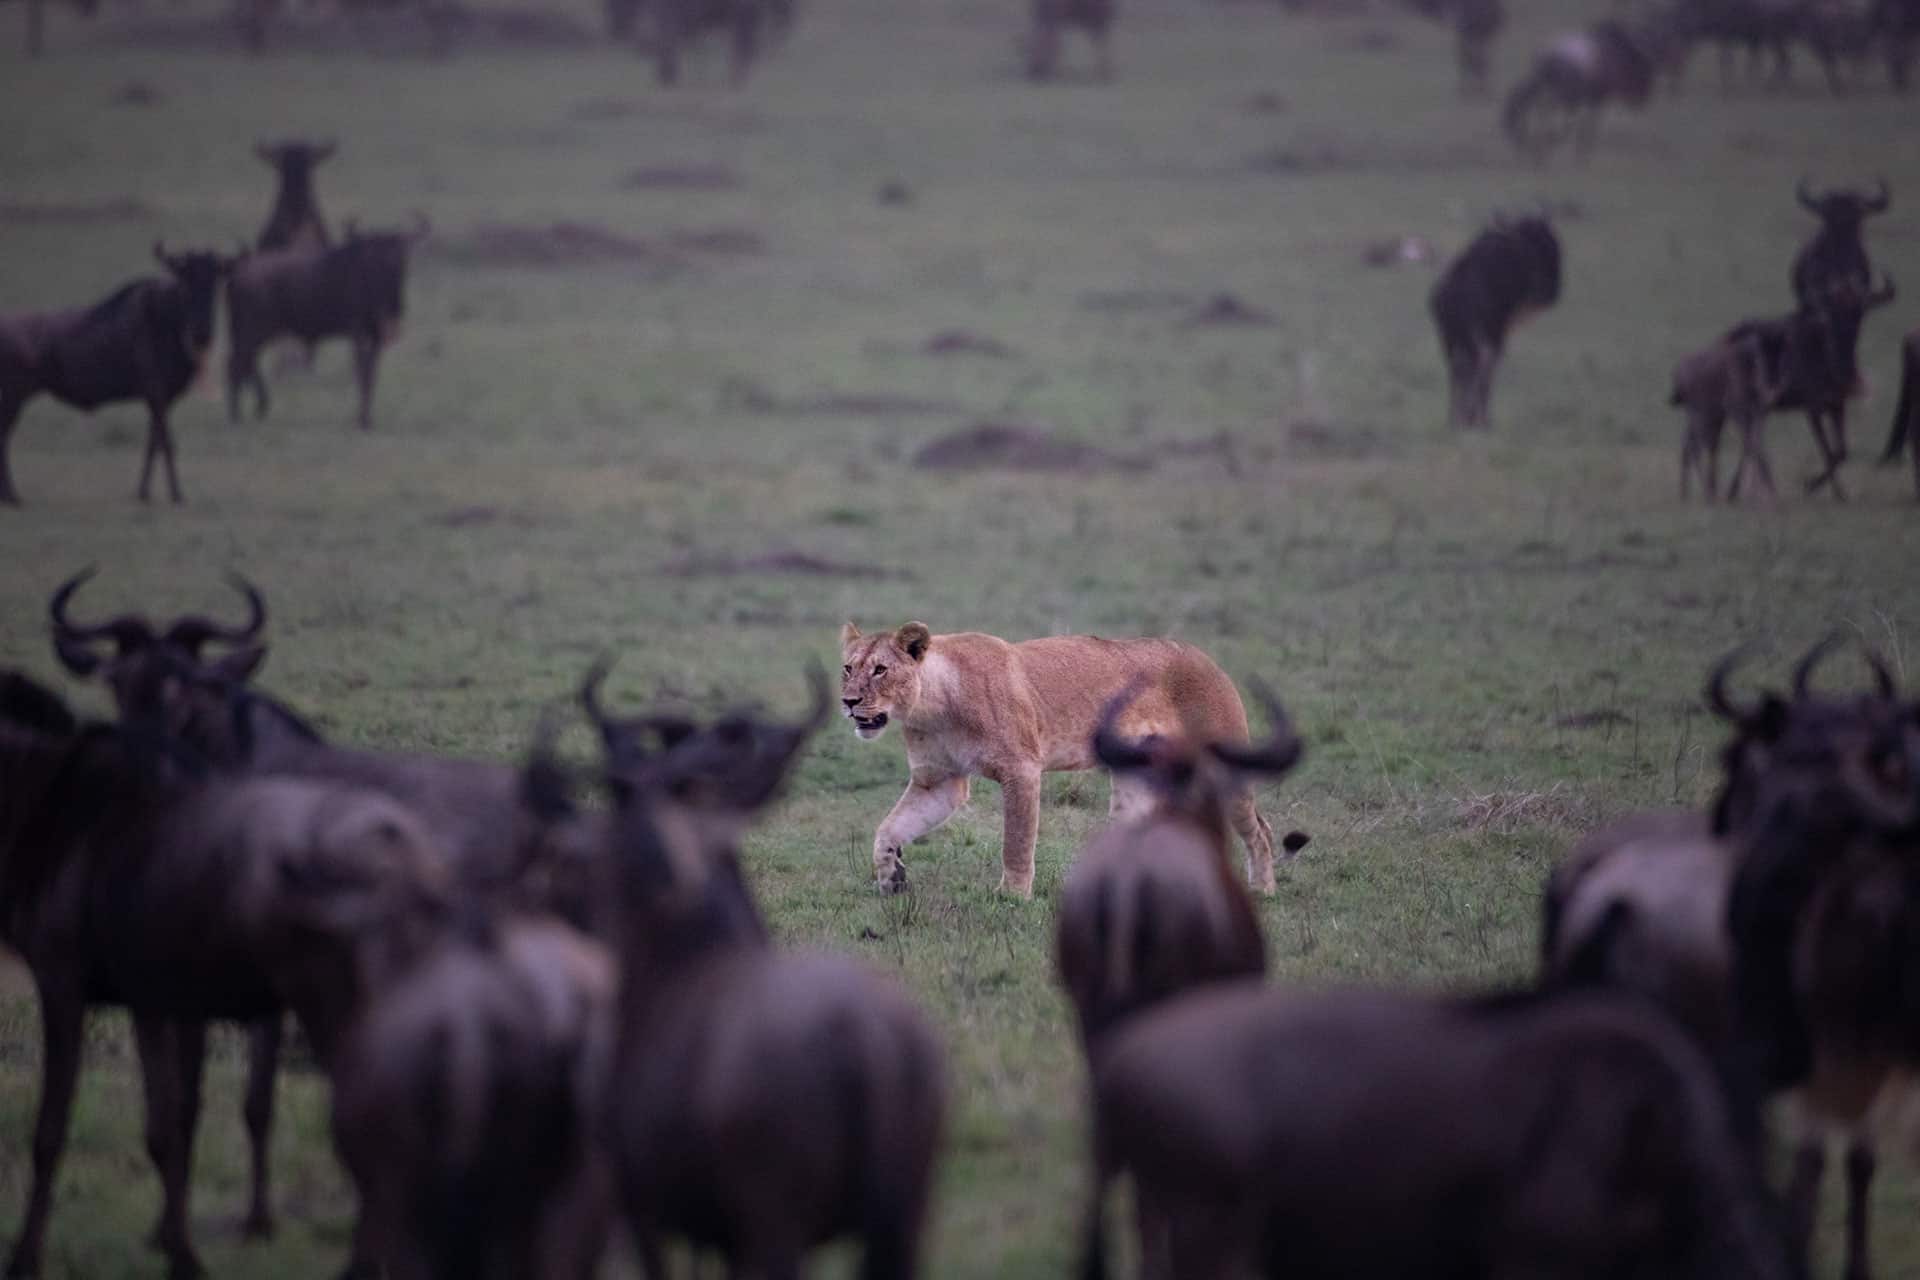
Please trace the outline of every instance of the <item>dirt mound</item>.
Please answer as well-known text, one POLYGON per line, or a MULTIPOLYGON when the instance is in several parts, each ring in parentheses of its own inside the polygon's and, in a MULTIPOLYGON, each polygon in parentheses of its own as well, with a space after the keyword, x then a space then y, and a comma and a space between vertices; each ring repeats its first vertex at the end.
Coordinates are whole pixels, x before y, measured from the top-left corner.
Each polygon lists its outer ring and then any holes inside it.
POLYGON ((158 210, 134 197, 118 197, 96 202, 0 202, 0 223, 15 225, 65 225, 141 221, 156 218, 158 210))
POLYGON ((544 225, 482 224, 460 234, 436 237, 430 243, 435 254, 462 265, 489 267, 525 267, 557 269, 626 264, 666 269, 673 265, 677 255, 643 240, 589 224, 562 221, 544 225))
POLYGON ((914 576, 908 572, 860 562, 840 561, 793 549, 779 549, 757 555, 744 557, 690 553, 668 561, 660 570, 669 576, 686 577, 731 576, 750 574, 768 574, 859 579, 904 579, 914 576))
POLYGON ((143 81, 131 81, 117 90, 110 100, 113 105, 127 107, 150 107, 159 105, 164 99, 164 95, 152 85, 143 81))
POLYGON ((949 415, 965 411, 965 407, 954 402, 889 392, 855 392, 833 391, 794 397, 777 395, 751 379, 733 378, 722 384, 721 407, 777 416, 817 416, 884 417, 931 415, 949 415))
POLYGON ((1016 353, 1011 347, 987 335, 963 329, 939 331, 927 339, 921 349, 924 354, 935 356, 974 356, 999 359, 1012 358, 1016 353))
POLYGON ((759 233, 747 229, 728 227, 678 228, 668 234, 667 241, 672 249, 687 253, 726 256, 746 256, 765 253, 765 241, 759 233))
POLYGON ((681 166, 652 166, 633 170, 621 179, 619 186, 625 190, 717 191, 737 189, 741 184, 738 174, 719 166, 685 165, 681 166))
POLYGON ((1183 327, 1269 327, 1275 322, 1270 312, 1244 302, 1230 292, 1215 295, 1184 320, 1183 327))
POLYGON ((922 446, 913 457, 914 466, 938 470, 998 470, 1042 472, 1140 471, 1152 466, 1147 459, 1126 457, 1056 435, 1042 428, 1003 422, 982 422, 943 435, 922 446))

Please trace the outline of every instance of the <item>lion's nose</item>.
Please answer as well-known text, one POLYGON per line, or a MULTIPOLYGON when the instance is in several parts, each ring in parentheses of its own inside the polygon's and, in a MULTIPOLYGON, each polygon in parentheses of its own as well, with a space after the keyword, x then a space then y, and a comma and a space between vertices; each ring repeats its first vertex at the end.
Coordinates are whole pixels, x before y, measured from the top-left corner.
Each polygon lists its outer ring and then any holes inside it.
POLYGON ((845 708, 850 710, 859 705, 861 699, 856 697, 843 697, 842 701, 845 708))

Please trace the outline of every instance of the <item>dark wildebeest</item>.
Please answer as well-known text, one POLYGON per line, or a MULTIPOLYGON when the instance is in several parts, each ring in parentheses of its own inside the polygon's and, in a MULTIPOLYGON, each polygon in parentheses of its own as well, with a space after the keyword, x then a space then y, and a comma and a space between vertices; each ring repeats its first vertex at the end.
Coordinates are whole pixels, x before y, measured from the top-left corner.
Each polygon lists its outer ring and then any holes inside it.
POLYGON ((139 400, 147 406, 150 424, 137 497, 146 502, 155 461, 163 458, 171 499, 181 503, 169 417, 171 408, 196 380, 213 341, 215 305, 221 278, 229 272, 229 261, 212 252, 169 253, 157 242, 153 253, 169 274, 133 281, 91 308, 0 316, 0 503, 18 504, 9 464, 9 437, 27 401, 43 392, 70 406, 89 412, 111 402, 139 400))
POLYGON ((1647 102, 1654 84, 1655 64, 1642 39, 1621 23, 1604 20, 1584 30, 1562 34, 1537 56, 1533 69, 1511 91, 1502 110, 1503 127, 1514 145, 1527 154, 1543 158, 1558 143, 1571 136, 1578 154, 1589 152, 1595 140, 1601 111, 1608 102, 1618 101, 1638 110, 1647 102))
POLYGON ((1905 92, 1911 84, 1911 68, 1915 50, 1920 47, 1920 0, 1876 0, 1869 14, 1869 25, 1873 40, 1879 44, 1886 58, 1890 83, 1899 91, 1905 92))
POLYGON ((86 1008, 123 1005, 132 1014, 146 1096, 147 1148, 163 1180, 163 1205, 155 1236, 175 1280, 203 1274, 191 1243, 187 1205, 193 1134, 197 1124, 206 1023, 211 1020, 259 1021, 284 1007, 261 962, 263 939, 249 932, 254 862, 290 845, 419 845, 425 838, 411 814, 384 796, 348 786, 297 779, 223 779, 209 775, 185 750, 128 727, 55 723, 49 711, 59 700, 43 691, 27 716, 8 694, 0 724, 0 937, 25 959, 39 993, 44 1033, 43 1086, 33 1139, 33 1176, 26 1217, 6 1274, 37 1276, 81 1058, 86 1008))
POLYGON ((276 338, 290 335, 310 345, 324 338, 345 337, 352 343, 358 398, 357 422, 364 430, 372 427, 372 401, 380 351, 398 336, 403 310, 408 253, 429 231, 423 217, 412 232, 360 232, 349 223, 345 240, 334 247, 252 254, 233 265, 227 284, 231 345, 227 370, 227 400, 230 419, 239 421, 241 388, 252 385, 256 399, 256 417, 265 418, 269 401, 266 384, 258 368, 259 350, 276 338))
MULTIPOLYGON (((1846 499, 1837 471, 1847 458, 1846 405, 1859 389, 1857 349, 1860 330, 1867 313, 1891 301, 1896 293, 1890 277, 1877 290, 1866 292, 1847 284, 1784 317, 1744 322, 1725 335, 1730 342, 1751 344, 1765 384, 1764 401, 1769 411, 1804 410, 1823 461, 1823 470, 1805 482, 1809 493, 1831 482, 1836 500, 1846 499)), ((1770 492, 1773 488, 1772 477, 1756 434, 1755 459, 1770 492)))
MULTIPOLYGON (((623 18, 629 29, 637 12, 651 7, 654 15, 654 48, 658 80, 665 86, 678 83, 682 60, 688 48, 709 32, 726 33, 730 46, 730 78, 736 86, 743 83, 759 51, 763 29, 771 19, 769 0, 629 0, 634 10, 623 18)), ((610 11, 610 23, 620 20, 613 17, 621 0, 615 0, 610 11)))
POLYGON ((1647 1002, 1615 993, 1529 993, 1460 999, 1363 990, 1303 992, 1247 981, 1213 984, 1149 1010, 1117 1029, 1094 1058, 1093 1191, 1085 1229, 1084 1280, 1104 1278, 1103 1200, 1113 1178, 1131 1173, 1145 1278, 1219 1280, 1253 1273, 1280 1280, 1387 1280, 1400 1277, 1626 1277, 1783 1280, 1799 1275, 1770 1195, 1713 1068, 1691 1038, 1647 1002))
POLYGON ((296 249, 325 249, 333 243, 313 188, 313 171, 336 152, 335 142, 290 141, 255 144, 255 154, 278 173, 278 185, 275 200, 268 220, 257 238, 255 247, 261 251, 296 249))
POLYGON ((1791 282, 1796 302, 1806 307, 1845 289, 1865 294, 1871 287, 1871 266, 1861 238, 1865 218, 1885 212, 1890 207, 1890 193, 1884 179, 1878 180, 1878 190, 1873 196, 1840 188, 1816 196, 1803 177, 1795 189, 1799 203, 1821 220, 1821 227, 1796 255, 1791 272, 1791 282))
MULTIPOLYGON (((45 15, 46 0, 25 0, 26 18, 26 32, 25 36, 26 50, 30 57, 38 57, 44 52, 45 42, 45 15)), ((71 7, 84 17, 91 18, 97 14, 99 6, 98 0, 72 0, 71 7)))
POLYGON ((1690 495, 1691 481, 1698 475, 1708 503, 1718 497, 1718 453, 1724 427, 1730 419, 1738 429, 1742 451, 1729 496, 1736 498, 1747 466, 1753 465, 1771 490, 1772 479, 1761 436, 1766 415, 1780 389, 1768 381, 1768 365, 1760 338, 1750 334, 1723 336, 1708 347, 1687 357, 1676 367, 1669 403, 1687 410, 1681 459, 1680 494, 1684 502, 1690 495))
POLYGON ((865 1280, 909 1280, 916 1274, 946 1096, 946 1071, 938 1039, 899 987, 844 956, 791 954, 772 947, 739 865, 738 833, 747 820, 776 796, 802 745, 825 719, 830 705, 824 673, 815 668, 812 716, 792 727, 736 714, 708 727, 672 720, 609 721, 593 696, 604 664, 582 691, 602 734, 616 810, 610 853, 620 911, 621 991, 605 1134, 619 1175, 622 1205, 646 1275, 659 1277, 661 1241, 673 1235, 721 1252, 733 1276, 795 1277, 816 1248, 841 1237, 858 1238, 865 1280))
POLYGON ((1449 265, 1430 293, 1429 307, 1437 327, 1449 373, 1451 426, 1484 428, 1489 425, 1492 380, 1509 334, 1526 316, 1557 303, 1561 285, 1561 246, 1550 224, 1542 217, 1530 216, 1517 219, 1498 218, 1449 265))
POLYGON ((1902 345, 1902 374, 1899 394, 1888 441, 1880 461, 1881 465, 1889 465, 1897 461, 1902 451, 1910 447, 1914 470, 1916 493, 1920 495, 1920 328, 1906 335, 1902 345))
POLYGON ((1066 33, 1075 29, 1085 31, 1095 47, 1098 77, 1104 81, 1112 78, 1111 31, 1116 15, 1116 0, 1032 0, 1031 19, 1026 52, 1027 74, 1031 80, 1050 79, 1056 69, 1066 33))
POLYGON ((1460 91, 1464 95, 1480 96, 1488 90, 1491 45, 1507 20, 1502 0, 1408 0, 1412 7, 1423 16, 1451 24, 1456 32, 1460 91))

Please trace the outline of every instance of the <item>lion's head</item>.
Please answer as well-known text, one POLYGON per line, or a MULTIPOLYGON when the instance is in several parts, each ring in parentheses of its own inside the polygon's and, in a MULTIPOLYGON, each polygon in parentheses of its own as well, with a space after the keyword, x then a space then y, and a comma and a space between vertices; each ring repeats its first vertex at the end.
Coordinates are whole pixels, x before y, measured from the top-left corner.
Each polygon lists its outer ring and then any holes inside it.
POLYGON ((869 740, 881 736, 892 717, 909 713, 920 695, 921 667, 933 638, 925 623, 909 622, 894 632, 863 635, 853 623, 847 621, 842 630, 843 671, 841 693, 843 712, 853 723, 858 737, 869 740))

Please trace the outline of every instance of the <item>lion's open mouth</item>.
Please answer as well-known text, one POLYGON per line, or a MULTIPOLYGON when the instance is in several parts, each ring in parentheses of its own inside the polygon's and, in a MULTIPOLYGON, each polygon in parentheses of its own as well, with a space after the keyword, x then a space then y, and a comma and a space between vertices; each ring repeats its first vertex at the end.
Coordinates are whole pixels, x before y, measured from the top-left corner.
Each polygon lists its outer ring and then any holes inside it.
POLYGON ((880 712, 868 717, 850 713, 858 735, 863 738, 870 738, 878 736, 888 724, 889 718, 888 713, 880 712))

